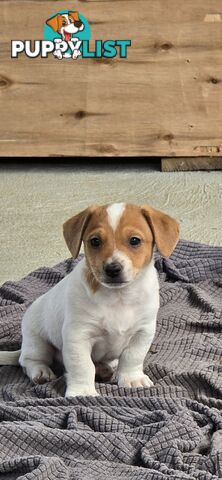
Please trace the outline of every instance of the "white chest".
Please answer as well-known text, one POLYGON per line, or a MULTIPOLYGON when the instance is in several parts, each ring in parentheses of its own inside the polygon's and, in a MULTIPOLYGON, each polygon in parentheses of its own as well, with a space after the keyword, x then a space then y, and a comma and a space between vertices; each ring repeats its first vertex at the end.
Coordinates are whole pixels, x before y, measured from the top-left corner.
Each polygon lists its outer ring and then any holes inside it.
POLYGON ((116 302, 115 308, 110 306, 103 307, 100 312, 100 317, 97 330, 98 334, 95 339, 92 356, 94 361, 111 360, 119 358, 123 350, 128 344, 133 335, 135 334, 138 328, 139 313, 137 308, 124 304, 120 302, 116 302))
MULTIPOLYGON (((149 330, 149 324, 153 332, 153 324, 155 323, 157 311, 159 306, 159 290, 157 274, 153 264, 150 264, 130 285, 120 289, 111 289, 101 286, 96 292, 92 292, 88 285, 84 283, 84 274, 81 278, 81 268, 79 278, 77 278, 75 290, 73 290, 73 282, 71 286, 68 297, 70 308, 73 312, 73 316, 70 315, 71 321, 70 327, 74 332, 84 330, 91 340, 92 350, 92 358, 94 362, 118 359, 131 340, 138 330, 149 330)), ((73 277, 72 282, 76 279, 73 277)))

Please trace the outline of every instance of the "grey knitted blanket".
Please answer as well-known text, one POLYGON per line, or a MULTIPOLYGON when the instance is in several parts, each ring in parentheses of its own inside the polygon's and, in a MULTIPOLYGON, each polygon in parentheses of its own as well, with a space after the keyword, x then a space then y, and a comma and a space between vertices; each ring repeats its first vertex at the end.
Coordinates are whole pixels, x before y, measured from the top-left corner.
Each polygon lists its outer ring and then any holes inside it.
MULTIPOLYGON (((0 367, 0 476, 4 479, 76 479, 98 480, 107 479, 149 479, 156 480, 179 479, 193 479, 208 480, 222 478, 222 360, 221 356, 222 304, 222 248, 202 245, 181 241, 170 259, 164 260, 156 255, 156 267, 159 273, 161 289, 161 305, 156 336, 145 362, 145 370, 154 382, 153 388, 128 389, 118 388, 114 378, 111 384, 97 383, 97 390, 101 392, 101 397, 79 397, 68 400, 64 399, 65 381, 64 375, 58 370, 58 379, 45 385, 33 386, 19 367, 0 367)), ((18 349, 21 341, 20 324, 23 313, 31 302, 63 278, 75 265, 76 261, 69 259, 53 268, 40 268, 18 282, 6 282, 0 289, 0 349, 18 349)))

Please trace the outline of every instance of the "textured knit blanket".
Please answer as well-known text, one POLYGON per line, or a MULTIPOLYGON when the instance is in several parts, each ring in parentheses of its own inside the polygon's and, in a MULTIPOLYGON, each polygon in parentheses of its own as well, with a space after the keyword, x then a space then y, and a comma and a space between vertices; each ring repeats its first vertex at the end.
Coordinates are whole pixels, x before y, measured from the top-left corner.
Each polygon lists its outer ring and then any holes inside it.
MULTIPOLYGON (((162 259, 156 254, 156 266, 160 279, 161 306, 158 317, 157 332, 152 346, 146 357, 145 370, 154 382, 154 386, 150 388, 130 389, 118 388, 114 378, 111 383, 96 383, 100 397, 78 397, 68 400, 64 399, 65 383, 64 373, 58 370, 58 379, 43 385, 33 385, 19 367, 0 367, 0 479, 40 479, 44 480, 81 479, 93 480, 112 479, 151 479, 156 480, 179 479, 193 479, 208 480, 222 478, 222 364, 221 349, 222 333, 222 248, 212 247, 181 241, 170 259, 162 259)), ((78 262, 69 259, 53 268, 40 268, 19 282, 6 282, 0 289, 0 349, 18 349, 21 342, 21 318, 30 303, 62 279, 78 262)))

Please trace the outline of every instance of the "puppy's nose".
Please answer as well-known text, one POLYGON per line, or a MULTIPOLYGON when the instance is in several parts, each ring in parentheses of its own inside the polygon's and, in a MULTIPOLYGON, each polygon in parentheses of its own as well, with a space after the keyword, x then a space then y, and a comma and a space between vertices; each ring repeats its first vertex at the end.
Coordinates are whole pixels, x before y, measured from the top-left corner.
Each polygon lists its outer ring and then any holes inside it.
POLYGON ((105 264, 104 270, 107 276, 111 278, 115 278, 115 277, 119 276, 123 269, 122 265, 120 263, 116 262, 113 262, 106 265, 105 264))
POLYGON ((74 25, 78 28, 80 28, 82 26, 82 22, 80 20, 76 20, 75 22, 74 20, 74 25))

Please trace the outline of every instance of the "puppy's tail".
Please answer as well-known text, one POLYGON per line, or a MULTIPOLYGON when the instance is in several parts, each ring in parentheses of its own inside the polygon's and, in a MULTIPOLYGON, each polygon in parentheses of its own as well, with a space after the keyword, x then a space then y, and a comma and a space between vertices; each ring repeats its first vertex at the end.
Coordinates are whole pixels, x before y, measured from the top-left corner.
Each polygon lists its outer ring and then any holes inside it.
POLYGON ((18 350, 14 351, 0 351, 0 366, 5 365, 19 365, 19 359, 21 351, 22 350, 18 350))

